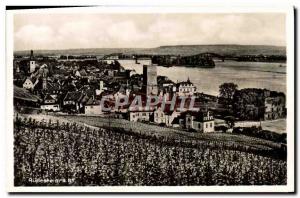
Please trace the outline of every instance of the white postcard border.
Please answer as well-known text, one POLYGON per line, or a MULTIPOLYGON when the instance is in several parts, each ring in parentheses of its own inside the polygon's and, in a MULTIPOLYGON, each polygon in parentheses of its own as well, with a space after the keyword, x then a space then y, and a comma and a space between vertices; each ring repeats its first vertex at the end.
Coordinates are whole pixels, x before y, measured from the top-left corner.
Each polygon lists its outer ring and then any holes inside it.
POLYGON ((294 10, 292 6, 271 7, 211 7, 213 6, 191 7, 165 7, 161 6, 157 7, 105 7, 87 7, 39 9, 29 10, 12 10, 6 11, 6 130, 6 134, 7 161, 6 166, 7 182, 7 191, 10 192, 294 192, 294 163, 294 148, 295 150, 294 141, 295 134, 294 115, 295 110, 294 103, 294 96, 295 92, 294 85, 294 27, 294 10), (90 187, 86 186, 82 187, 17 187, 13 185, 13 98, 13 36, 13 15, 20 13, 79 13, 77 12, 100 13, 232 13, 279 12, 286 13, 287 69, 287 139, 287 147, 288 152, 287 157, 287 185, 279 186, 108 186, 90 187))

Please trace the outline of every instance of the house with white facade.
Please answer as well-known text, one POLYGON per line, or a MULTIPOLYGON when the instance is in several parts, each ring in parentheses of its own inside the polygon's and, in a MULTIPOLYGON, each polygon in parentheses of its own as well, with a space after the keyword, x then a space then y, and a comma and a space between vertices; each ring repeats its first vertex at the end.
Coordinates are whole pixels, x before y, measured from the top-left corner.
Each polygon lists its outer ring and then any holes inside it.
POLYGON ((29 78, 28 78, 24 81, 23 85, 23 89, 24 88, 28 90, 33 90, 35 86, 39 81, 39 79, 29 78))
POLYGON ((176 85, 176 89, 174 90, 178 96, 193 96, 196 92, 196 88, 192 82, 188 79, 187 81, 177 83, 176 85))
POLYGON ((44 101, 42 105, 41 104, 41 109, 49 111, 60 111, 60 106, 56 98, 55 99, 52 95, 48 94, 44 99, 44 101))
POLYGON ((153 111, 142 111, 136 110, 138 111, 129 111, 129 121, 136 122, 149 122, 152 114, 153 114, 153 111))
POLYGON ((207 111, 205 112, 188 112, 186 115, 185 124, 187 129, 193 129, 200 132, 206 133, 210 132, 214 132, 214 118, 211 112, 207 111))
POLYGON ((215 124, 214 118, 211 112, 210 111, 198 112, 189 111, 182 113, 179 117, 175 118, 172 123, 172 126, 184 128, 188 130, 192 130, 198 132, 205 133, 214 132, 214 128, 215 124))
POLYGON ((163 111, 161 107, 158 107, 153 113, 153 119, 155 123, 160 124, 164 124, 166 126, 172 126, 172 123, 174 119, 180 115, 180 112, 175 110, 173 111, 169 111, 171 110, 166 109, 163 111))
POLYGON ((99 115, 103 114, 102 108, 101 107, 100 102, 99 100, 95 100, 93 97, 89 99, 85 105, 85 109, 84 114, 87 115, 99 115))

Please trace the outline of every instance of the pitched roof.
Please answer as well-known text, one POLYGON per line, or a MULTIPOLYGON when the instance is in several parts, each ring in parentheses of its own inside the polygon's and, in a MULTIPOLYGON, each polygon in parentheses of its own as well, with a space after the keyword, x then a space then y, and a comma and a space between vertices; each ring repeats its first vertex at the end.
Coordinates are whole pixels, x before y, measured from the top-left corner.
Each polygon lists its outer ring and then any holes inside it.
POLYGON ((86 103, 89 99, 90 98, 86 95, 82 97, 81 101, 82 103, 86 103))
POLYGON ((58 103, 57 99, 53 97, 49 94, 47 94, 44 99, 44 102, 43 103, 47 105, 52 104, 57 104, 58 103))
POLYGON ((75 91, 73 92, 68 92, 65 97, 64 100, 65 101, 75 101, 79 102, 82 98, 84 95, 80 92, 75 91))
POLYGON ((27 77, 24 81, 23 83, 25 83, 26 80, 30 80, 34 85, 35 83, 38 79, 39 78, 31 77, 27 77))
POLYGON ((60 91, 60 87, 59 83, 55 82, 49 82, 48 80, 47 85, 48 92, 49 91, 60 91))
POLYGON ((47 94, 44 99, 45 100, 55 100, 55 98, 54 98, 49 94, 47 94))
MULTIPOLYGON (((187 116, 185 115, 189 115, 188 114, 193 116, 195 121, 199 121, 202 122, 204 117, 207 115, 208 111, 200 111, 196 112, 192 111, 186 111, 188 112, 185 112, 181 115, 187 116)), ((209 111, 210 116, 212 116, 212 112, 209 111)))
POLYGON ((39 102, 41 99, 37 96, 32 94, 27 90, 23 88, 18 87, 14 85, 14 93, 13 97, 17 99, 26 100, 26 101, 39 102))
POLYGON ((176 83, 176 86, 179 87, 180 85, 185 86, 190 86, 194 84, 190 81, 189 77, 187 80, 188 81, 184 81, 176 83))
MULTIPOLYGON (((84 86, 80 87, 78 91, 80 91, 91 97, 93 94, 94 96, 95 91, 94 88, 89 85, 82 85, 84 86)), ((80 85, 79 81, 78 84, 80 85)))
POLYGON ((87 72, 83 69, 82 68, 79 72, 81 76, 87 76, 87 72))
POLYGON ((99 105, 100 105, 100 101, 98 100, 92 99, 94 98, 89 98, 89 99, 86 104, 86 106, 99 105))

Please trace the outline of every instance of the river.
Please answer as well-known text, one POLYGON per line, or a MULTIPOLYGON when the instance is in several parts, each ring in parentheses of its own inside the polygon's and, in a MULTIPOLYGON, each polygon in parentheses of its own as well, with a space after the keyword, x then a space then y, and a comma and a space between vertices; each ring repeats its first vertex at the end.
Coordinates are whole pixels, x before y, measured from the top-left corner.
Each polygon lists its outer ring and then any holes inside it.
MULTIPOLYGON (((219 91, 219 85, 225 82, 232 82, 237 84, 239 88, 265 88, 270 90, 283 92, 286 93, 286 63, 276 63, 254 62, 246 62, 226 61, 224 62, 215 62, 216 66, 215 68, 195 68, 178 66, 169 68, 160 66, 157 67, 157 75, 166 76, 174 82, 181 81, 185 81, 189 78, 197 88, 197 91, 213 95, 218 95, 219 91)), ((135 64, 135 60, 118 60, 125 69, 134 69, 138 73, 142 74, 142 65, 150 63, 146 60, 139 60, 140 64, 135 64)))

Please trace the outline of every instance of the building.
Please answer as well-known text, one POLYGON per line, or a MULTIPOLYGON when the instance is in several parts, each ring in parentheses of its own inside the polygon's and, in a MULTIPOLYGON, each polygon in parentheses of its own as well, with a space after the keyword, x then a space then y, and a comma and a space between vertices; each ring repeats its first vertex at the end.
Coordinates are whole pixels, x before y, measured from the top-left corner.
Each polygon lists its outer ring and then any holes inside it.
POLYGON ((49 111, 60 111, 60 107, 59 103, 56 98, 55 98, 52 96, 48 94, 44 99, 44 101, 42 105, 41 104, 41 109, 49 111))
POLYGON ((111 77, 114 77, 118 72, 118 70, 107 70, 107 75, 111 77))
POLYGON ((152 64, 150 65, 144 65, 143 68, 143 89, 148 97, 148 95, 157 95, 158 93, 157 76, 157 69, 156 65, 152 65, 152 64))
POLYGON ((42 80, 42 88, 43 90, 47 90, 47 76, 44 74, 43 73, 42 80))
POLYGON ((75 73, 75 76, 81 78, 86 78, 88 76, 87 72, 83 69, 79 70, 78 69, 75 73))
POLYGON ((270 120, 282 118, 286 118, 286 109, 285 102, 286 104, 285 94, 280 92, 271 91, 266 89, 248 88, 246 89, 242 89, 235 92, 233 99, 234 103, 233 104, 233 110, 236 118, 238 118, 241 120, 270 120))
POLYGON ((36 65, 35 60, 30 60, 29 63, 29 73, 33 73, 35 71, 36 65))
POLYGON ((176 86, 176 94, 179 96, 193 96, 196 92, 196 88, 190 80, 189 79, 186 81, 177 83, 176 86))
POLYGON ((74 91, 72 92, 68 92, 64 98, 63 101, 63 105, 66 110, 69 111, 79 112, 82 107, 83 106, 81 102, 84 97, 84 94, 80 92, 74 91))
POLYGON ((286 115, 285 101, 285 97, 283 96, 281 96, 277 95, 279 96, 267 97, 265 100, 265 106, 264 119, 267 120, 271 120, 275 119, 284 118, 286 115))
POLYGON ((33 90, 35 86, 39 81, 39 79, 32 78, 28 78, 24 81, 23 86, 23 88, 30 90, 33 90))
POLYGON ((29 66, 30 70, 29 72, 32 73, 35 71, 36 67, 36 61, 34 60, 33 51, 32 49, 31 52, 29 63, 30 67, 29 66))
POLYGON ((180 115, 180 112, 175 110, 173 111, 168 110, 170 109, 166 109, 163 111, 161 107, 159 107, 154 111, 153 116, 153 118, 154 122, 158 124, 162 124, 166 126, 172 126, 172 123, 174 119, 180 115))
POLYGON ((107 90, 107 87, 104 86, 104 82, 101 80, 100 79, 99 85, 99 89, 97 89, 95 90, 96 96, 100 95, 100 94, 106 90, 107 90))
POLYGON ((136 122, 149 122, 152 114, 153 114, 153 111, 142 111, 136 110, 138 111, 129 111, 129 121, 136 122))
POLYGON ((58 95, 62 94, 61 85, 59 82, 51 82, 47 81, 46 84, 47 82, 47 93, 51 95, 53 97, 57 98, 58 96, 58 95))
POLYGON ((168 123, 169 118, 169 114, 168 113, 163 111, 160 106, 159 108, 157 108, 154 112, 154 122, 158 124, 164 124, 168 123))
MULTIPOLYGON (((147 96, 143 95, 141 97, 142 106, 134 106, 136 105, 131 106, 133 101, 130 100, 132 99, 128 99, 132 102, 128 102, 131 104, 128 108, 128 115, 129 121, 138 122, 148 122, 153 121, 153 114, 154 108, 149 107, 149 108, 145 106, 146 102, 146 97, 147 96)), ((131 96, 138 96, 133 93, 131 93, 131 96)))
POLYGON ((214 124, 214 118, 211 112, 210 111, 206 111, 202 112, 203 111, 198 112, 188 111, 183 113, 177 118, 173 120, 172 125, 175 126, 180 126, 181 128, 185 128, 185 129, 203 133, 215 132, 214 131, 215 122, 214 124))
POLYGON ((204 132, 202 133, 214 132, 214 118, 210 112, 208 111, 206 112, 198 112, 195 114, 192 113, 194 112, 188 113, 186 115, 186 125, 187 129, 191 128, 197 131, 204 132))
POLYGON ((84 114, 87 115, 99 115, 103 114, 102 109, 100 103, 100 101, 99 100, 95 100, 92 96, 86 103, 85 106, 84 114))

